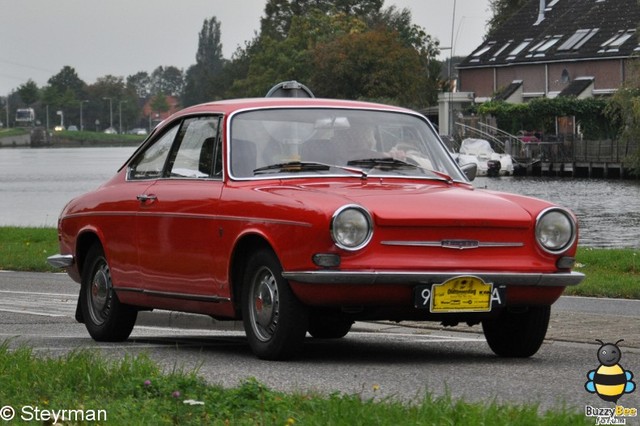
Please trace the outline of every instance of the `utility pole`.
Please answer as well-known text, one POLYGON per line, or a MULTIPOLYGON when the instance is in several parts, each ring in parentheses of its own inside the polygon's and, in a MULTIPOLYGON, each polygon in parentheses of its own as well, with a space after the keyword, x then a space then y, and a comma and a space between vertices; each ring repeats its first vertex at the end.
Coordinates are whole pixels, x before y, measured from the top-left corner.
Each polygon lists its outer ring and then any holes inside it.
POLYGON ((113 128, 113 122, 112 105, 112 98, 108 97, 103 97, 103 100, 109 100, 110 108, 110 128, 113 128))

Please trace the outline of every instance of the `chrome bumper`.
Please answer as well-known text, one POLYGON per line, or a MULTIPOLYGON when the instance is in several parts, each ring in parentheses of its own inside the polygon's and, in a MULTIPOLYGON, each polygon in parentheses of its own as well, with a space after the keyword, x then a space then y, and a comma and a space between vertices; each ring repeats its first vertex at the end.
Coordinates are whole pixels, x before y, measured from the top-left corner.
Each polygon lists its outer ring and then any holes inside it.
POLYGON ((320 270, 316 271, 283 272, 282 275, 285 279, 301 283, 318 284, 336 284, 359 285, 388 284, 422 284, 441 283, 453 278, 461 276, 476 276, 485 282, 497 285, 530 286, 570 286, 579 284, 584 278, 584 274, 578 272, 558 273, 511 273, 467 271, 443 272, 418 272, 396 271, 347 271, 320 270))
POLYGON ((73 265, 74 261, 74 255, 65 255, 57 254, 48 257, 47 262, 52 266, 58 268, 65 268, 73 265))

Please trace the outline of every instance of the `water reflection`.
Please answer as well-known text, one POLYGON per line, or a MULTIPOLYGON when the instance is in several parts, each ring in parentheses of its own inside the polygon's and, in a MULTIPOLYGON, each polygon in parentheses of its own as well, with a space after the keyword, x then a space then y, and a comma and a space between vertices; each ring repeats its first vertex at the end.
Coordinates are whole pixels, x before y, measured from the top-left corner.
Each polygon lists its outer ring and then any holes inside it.
MULTIPOLYGON (((35 226, 55 226, 59 213, 67 201, 76 196, 97 187, 111 177, 133 152, 136 147, 116 148, 5 149, 0 149, 0 225, 35 226)), ((479 178, 473 183, 477 187, 543 198, 572 209, 579 218, 581 227, 580 243, 585 246, 600 247, 619 247, 640 248, 640 181, 630 181, 558 178, 504 177, 500 178, 479 178)))
POLYGON ((64 205, 72 198, 97 187, 115 174, 117 170, 134 151, 135 147, 109 148, 0 149, 0 226, 8 225, 25 226, 42 226, 51 227, 56 226, 57 218, 64 205))
POLYGON ((612 248, 617 247, 640 248, 640 181, 634 181, 531 177, 504 177, 502 178, 478 178, 475 182, 476 187, 501 191, 542 198, 572 209, 580 221, 580 242, 583 246, 612 248))

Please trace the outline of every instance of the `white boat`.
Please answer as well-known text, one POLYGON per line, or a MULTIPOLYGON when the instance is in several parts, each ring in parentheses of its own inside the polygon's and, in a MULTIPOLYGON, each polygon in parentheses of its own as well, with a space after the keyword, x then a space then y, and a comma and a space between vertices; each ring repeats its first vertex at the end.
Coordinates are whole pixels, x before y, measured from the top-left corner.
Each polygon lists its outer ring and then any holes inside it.
POLYGON ((508 176, 513 174, 514 168, 512 157, 508 154, 500 153, 495 152, 488 141, 483 139, 468 138, 463 140, 458 153, 454 156, 460 165, 471 163, 477 163, 477 176, 508 176))

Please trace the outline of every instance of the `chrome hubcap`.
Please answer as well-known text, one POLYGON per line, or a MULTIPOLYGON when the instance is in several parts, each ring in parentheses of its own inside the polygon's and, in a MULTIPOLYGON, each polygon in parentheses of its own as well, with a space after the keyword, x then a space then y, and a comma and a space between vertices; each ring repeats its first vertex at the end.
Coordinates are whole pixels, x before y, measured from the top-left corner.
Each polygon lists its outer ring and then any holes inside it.
POLYGON ((88 295, 89 301, 90 312, 92 319, 95 324, 102 324, 108 317, 110 308, 111 294, 111 280, 108 265, 102 264, 97 269, 92 279, 88 295))
POLYGON ((279 307, 278 290, 276 280, 271 271, 267 268, 263 268, 256 274, 252 291, 252 302, 250 312, 252 322, 256 336, 262 341, 267 341, 272 338, 277 326, 279 314, 279 307))

